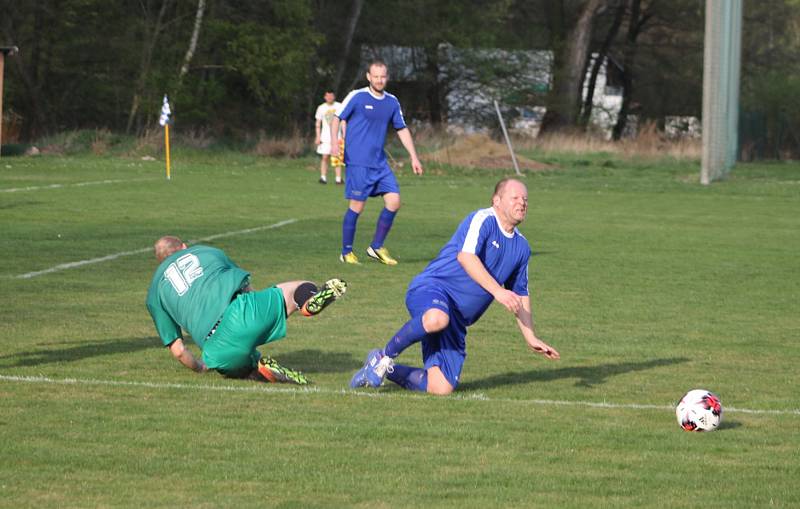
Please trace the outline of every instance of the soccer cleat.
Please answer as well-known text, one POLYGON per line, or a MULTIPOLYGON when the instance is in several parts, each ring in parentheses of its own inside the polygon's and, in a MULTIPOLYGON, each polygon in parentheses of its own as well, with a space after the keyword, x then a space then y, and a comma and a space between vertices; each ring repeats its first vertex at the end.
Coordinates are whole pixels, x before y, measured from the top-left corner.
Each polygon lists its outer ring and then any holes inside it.
POLYGON ((324 178, 320 177, 318 181, 321 184, 327 184, 327 180, 324 178))
POLYGON ((339 259, 341 263, 354 264, 360 264, 357 257, 354 252, 351 251, 345 255, 340 255, 339 259))
POLYGON ((300 372, 281 366, 277 361, 270 357, 264 357, 259 360, 258 367, 258 373, 269 382, 274 383, 290 383, 300 385, 307 385, 310 381, 300 372))
POLYGON ((308 316, 312 316, 318 314, 331 303, 341 297, 346 292, 347 286, 346 282, 335 278, 325 281, 323 288, 309 298, 302 306, 300 310, 303 315, 308 316))
POLYGON ((355 373, 351 379, 350 383, 350 387, 354 389, 356 388, 365 387, 369 384, 366 377, 366 369, 362 367, 355 373))
POLYGON ((367 387, 371 387, 376 388, 381 386, 387 373, 394 372, 394 364, 393 359, 382 354, 380 349, 374 349, 368 353, 363 367, 357 371, 351 379, 350 388, 367 387))
POLYGON ((392 266, 399 264, 396 259, 392 258, 387 249, 383 247, 377 249, 373 249, 371 245, 367 249, 367 254, 372 258, 384 264, 392 266))

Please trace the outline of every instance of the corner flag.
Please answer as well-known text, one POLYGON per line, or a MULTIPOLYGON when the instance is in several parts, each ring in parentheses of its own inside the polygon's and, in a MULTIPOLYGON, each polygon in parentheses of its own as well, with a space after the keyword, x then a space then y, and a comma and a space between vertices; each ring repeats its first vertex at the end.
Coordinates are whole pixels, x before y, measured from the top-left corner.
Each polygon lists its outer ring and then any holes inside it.
POLYGON ((161 110, 161 114, 159 120, 160 125, 166 127, 170 121, 171 111, 167 96, 165 93, 163 100, 163 104, 161 110))
POLYGON ((171 114, 171 109, 169 104, 167 95, 165 93, 164 97, 159 120, 159 124, 165 128, 165 143, 166 165, 166 176, 167 180, 171 180, 170 169, 170 156, 169 133, 169 126, 171 114))

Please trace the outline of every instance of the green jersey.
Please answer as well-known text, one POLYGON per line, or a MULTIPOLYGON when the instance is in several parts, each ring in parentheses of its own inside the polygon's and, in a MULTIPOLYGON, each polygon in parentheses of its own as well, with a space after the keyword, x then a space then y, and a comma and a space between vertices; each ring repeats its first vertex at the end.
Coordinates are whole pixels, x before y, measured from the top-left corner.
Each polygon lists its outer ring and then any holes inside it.
POLYGON ((177 252, 165 259, 156 270, 149 289, 146 304, 163 344, 168 345, 182 337, 181 328, 188 331, 195 343, 202 349, 209 332, 220 319, 234 296, 249 283, 250 274, 241 269, 220 250, 212 247, 197 245, 177 252))

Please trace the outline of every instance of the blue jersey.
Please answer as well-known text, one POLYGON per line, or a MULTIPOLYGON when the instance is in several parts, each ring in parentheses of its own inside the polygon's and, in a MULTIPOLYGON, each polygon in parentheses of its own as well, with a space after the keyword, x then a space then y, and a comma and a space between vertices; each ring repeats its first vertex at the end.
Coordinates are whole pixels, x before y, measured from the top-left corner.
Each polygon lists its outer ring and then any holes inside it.
POLYGON ((387 166, 384 147, 388 125, 391 124, 396 131, 406 127, 399 102, 395 96, 386 92, 380 97, 374 96, 366 87, 350 92, 336 111, 336 116, 347 122, 345 152, 345 164, 373 168, 379 168, 387 166))
POLYGON ((493 208, 479 209, 468 215, 461 223, 452 237, 435 258, 409 285, 409 291, 432 283, 445 290, 466 325, 471 325, 479 319, 493 301, 493 297, 469 276, 458 261, 457 256, 461 251, 477 255, 489 273, 499 284, 521 296, 528 296, 528 263, 531 253, 530 247, 525 237, 515 228, 511 235, 501 228, 493 208))

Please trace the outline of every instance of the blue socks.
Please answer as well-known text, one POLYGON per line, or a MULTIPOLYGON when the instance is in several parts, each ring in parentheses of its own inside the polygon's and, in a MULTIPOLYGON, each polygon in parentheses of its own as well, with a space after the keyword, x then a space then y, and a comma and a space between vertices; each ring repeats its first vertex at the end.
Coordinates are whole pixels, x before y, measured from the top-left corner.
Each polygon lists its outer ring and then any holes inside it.
POLYGON ((427 392, 427 371, 423 368, 416 368, 404 365, 394 364, 394 372, 388 372, 386 376, 391 381, 408 390, 424 392, 427 392))
POLYGON ((392 226, 397 211, 390 211, 384 207, 378 219, 374 237, 371 246, 374 249, 378 249, 382 247, 387 236, 392 226))
MULTIPOLYGON (((345 255, 353 251, 353 246, 359 214, 348 208, 343 220, 342 231, 342 249, 341 254, 345 255)), ((383 208, 379 216, 377 223, 374 237, 371 246, 374 250, 382 247, 387 236, 392 226, 396 213, 383 208)))
POLYGON ((356 225, 359 217, 359 214, 348 208, 343 220, 342 233, 342 256, 352 252, 356 229, 356 225))
MULTIPOLYGON (((406 322, 387 343, 383 350, 383 354, 393 358, 397 357, 400 353, 412 344, 422 340, 427 334, 422 323, 422 313, 406 322)), ((406 389, 416 391, 427 392, 427 370, 398 364, 395 364, 393 372, 386 373, 388 379, 406 389)))
POLYGON ((395 359, 398 355, 412 344, 422 340, 427 334, 422 323, 422 313, 406 322, 387 343, 383 351, 384 354, 395 359))

